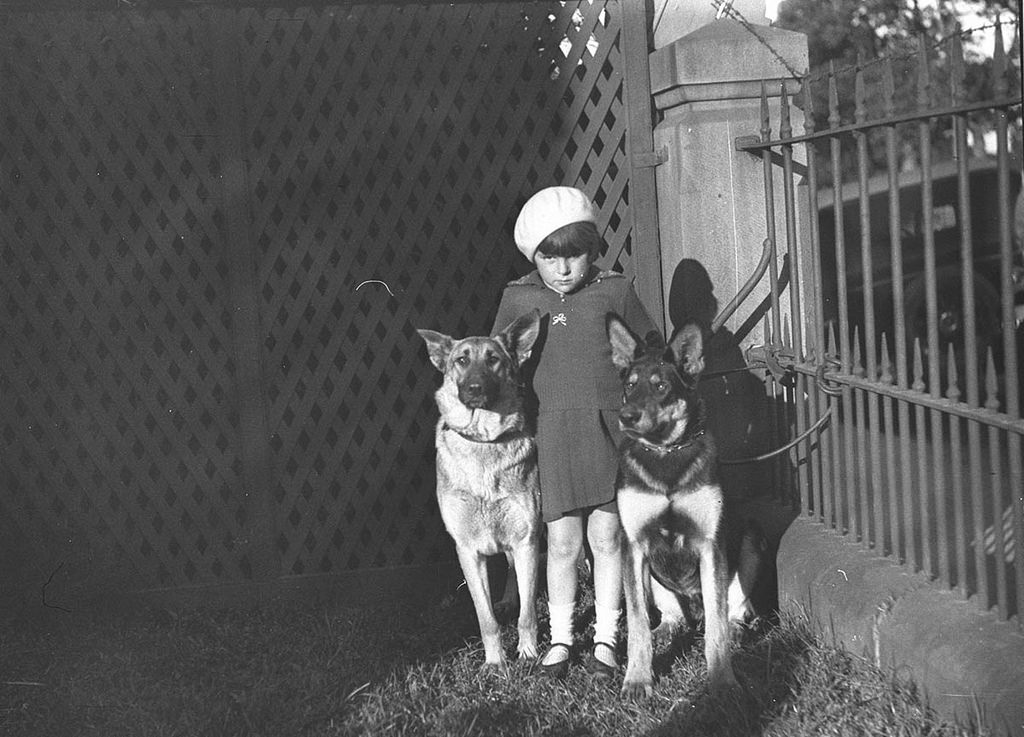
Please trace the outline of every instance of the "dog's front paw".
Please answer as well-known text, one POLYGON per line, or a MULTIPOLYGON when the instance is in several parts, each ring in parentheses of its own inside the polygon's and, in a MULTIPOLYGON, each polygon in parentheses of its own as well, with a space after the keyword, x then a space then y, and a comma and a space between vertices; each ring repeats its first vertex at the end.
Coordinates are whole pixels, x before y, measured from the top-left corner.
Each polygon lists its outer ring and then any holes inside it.
POLYGON ((621 692, 624 698, 635 701, 650 697, 653 693, 653 680, 651 676, 638 676, 627 674, 624 679, 621 692))
POLYGON ((508 664, 504 659, 496 662, 485 661, 481 668, 481 674, 484 676, 488 676, 492 675, 497 676, 506 676, 510 670, 508 664))
POLYGON ((535 659, 538 655, 538 649, 535 638, 524 638, 521 636, 517 647, 518 657, 521 659, 535 659))

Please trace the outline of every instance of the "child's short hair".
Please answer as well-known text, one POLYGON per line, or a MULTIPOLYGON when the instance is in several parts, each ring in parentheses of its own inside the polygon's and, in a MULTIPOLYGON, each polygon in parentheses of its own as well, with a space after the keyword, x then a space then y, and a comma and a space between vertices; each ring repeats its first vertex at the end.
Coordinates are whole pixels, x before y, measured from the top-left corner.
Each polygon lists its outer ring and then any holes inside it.
POLYGON ((545 237, 537 246, 536 253, 551 257, 574 257, 586 254, 592 263, 603 253, 605 244, 595 224, 591 222, 584 221, 571 223, 557 229, 545 237))

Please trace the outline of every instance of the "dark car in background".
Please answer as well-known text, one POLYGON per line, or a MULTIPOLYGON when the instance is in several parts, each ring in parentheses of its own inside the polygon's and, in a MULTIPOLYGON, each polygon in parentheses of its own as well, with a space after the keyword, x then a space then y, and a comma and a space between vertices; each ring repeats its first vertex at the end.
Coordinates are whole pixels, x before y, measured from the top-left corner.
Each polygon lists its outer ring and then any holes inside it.
MULTIPOLYGON (((850 339, 856 326, 864 356, 865 294, 872 296, 875 315, 875 349, 880 352, 883 333, 893 361, 894 309, 902 309, 905 321, 909 383, 914 381, 913 362, 915 340, 919 340, 924 361, 923 380, 928 381, 928 319, 925 268, 925 222, 919 171, 900 176, 899 203, 899 229, 904 296, 901 305, 894 304, 890 235, 889 183, 887 174, 869 179, 871 277, 865 281, 862 257, 860 188, 857 182, 845 185, 841 193, 850 339)), ((992 351, 997 373, 1003 374, 1003 355, 1000 259, 999 189, 995 161, 972 160, 968 174, 977 351, 982 385, 988 352, 992 351)), ((943 393, 948 389, 947 357, 950 345, 954 349, 961 389, 963 385, 965 318, 961 261, 961 231, 963 223, 956 161, 934 165, 932 175, 932 225, 935 247, 937 308, 935 317, 939 339, 943 393)), ((823 279, 824 318, 838 329, 839 316, 834 197, 829 189, 819 196, 819 222, 823 279)), ((1024 310, 1024 266, 1021 259, 1021 244, 1014 239, 1014 296, 1019 316, 1024 310)), ((1002 195, 1008 199, 1012 233, 1013 207, 1021 185, 1019 165, 1011 169, 1008 190, 1002 195)), ((1017 325, 1019 353, 1021 328, 1017 325)))

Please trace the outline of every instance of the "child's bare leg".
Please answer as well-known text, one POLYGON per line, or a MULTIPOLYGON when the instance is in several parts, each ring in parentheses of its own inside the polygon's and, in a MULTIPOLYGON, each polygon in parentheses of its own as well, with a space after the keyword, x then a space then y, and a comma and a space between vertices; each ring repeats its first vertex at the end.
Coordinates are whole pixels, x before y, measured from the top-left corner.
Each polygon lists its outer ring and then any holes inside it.
MULTIPOLYGON (((577 591, 577 561, 582 548, 583 538, 582 519, 574 514, 547 523, 548 540, 546 574, 552 643, 572 644, 572 614, 577 591)), ((548 652, 545 665, 550 665, 568 659, 568 651, 563 648, 557 648, 548 652)))
POLYGON ((622 592, 622 558, 621 553, 622 535, 620 522, 617 513, 596 509, 589 515, 587 530, 588 539, 594 558, 595 622, 594 643, 603 643, 609 647, 595 647, 595 657, 610 666, 616 665, 614 650, 617 643, 618 625, 622 592))

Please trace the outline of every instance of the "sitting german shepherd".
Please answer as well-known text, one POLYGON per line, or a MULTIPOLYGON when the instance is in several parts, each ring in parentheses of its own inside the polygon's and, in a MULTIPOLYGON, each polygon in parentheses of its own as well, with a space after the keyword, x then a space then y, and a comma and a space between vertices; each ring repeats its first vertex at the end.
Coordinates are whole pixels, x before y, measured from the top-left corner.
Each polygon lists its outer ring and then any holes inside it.
POLYGON ((534 658, 537 653, 537 628, 535 602, 540 536, 539 491, 535 441, 525 422, 519 370, 530 354, 539 331, 540 315, 535 311, 516 320, 495 337, 468 337, 460 340, 429 330, 417 330, 427 344, 430 361, 443 373, 443 383, 434 395, 441 415, 436 428, 437 472, 437 496, 442 519, 454 541, 479 623, 485 654, 485 665, 505 669, 506 662, 492 605, 486 560, 487 556, 504 552, 509 562, 509 586, 503 603, 513 604, 517 580, 520 605, 518 621, 518 656, 534 658))
POLYGON ((627 668, 622 689, 625 696, 633 698, 652 694, 652 636, 648 611, 648 584, 663 618, 654 636, 662 637, 686 617, 693 625, 703 610, 706 658, 712 690, 736 686, 730 655, 730 621, 744 621, 752 611, 748 596, 759 569, 763 544, 759 529, 727 516, 723 491, 718 481, 715 444, 704 428, 704 408, 695 388, 703 365, 702 334, 697 325, 686 325, 667 346, 659 333, 653 331, 641 340, 614 313, 607 316, 607 328, 615 365, 621 369, 625 396, 618 420, 625 437, 620 448, 620 465, 616 486, 618 508, 625 536, 623 574, 628 626, 627 668))

